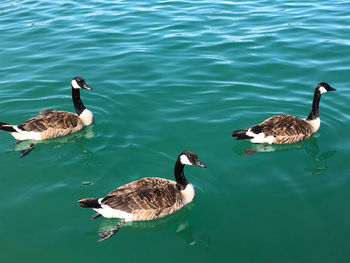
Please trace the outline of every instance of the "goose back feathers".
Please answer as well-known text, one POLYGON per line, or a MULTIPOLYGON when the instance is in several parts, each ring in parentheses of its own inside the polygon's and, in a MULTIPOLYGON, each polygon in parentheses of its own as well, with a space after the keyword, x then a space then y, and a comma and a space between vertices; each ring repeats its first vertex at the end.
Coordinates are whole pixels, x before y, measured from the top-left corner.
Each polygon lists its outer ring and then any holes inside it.
POLYGON ((67 135, 76 132, 80 130, 85 126, 83 121, 79 117, 78 115, 68 112, 64 111, 48 110, 44 110, 39 112, 42 114, 27 120, 17 127, 23 131, 30 131, 40 133, 41 140, 49 139, 67 135))
POLYGON ((239 140, 245 139, 255 143, 282 144, 286 144, 298 142, 307 139, 318 130, 320 126, 319 109, 319 104, 322 93, 336 90, 327 84, 328 83, 323 82, 317 85, 314 92, 314 96, 312 106, 310 113, 306 119, 302 119, 292 115, 276 115, 269 118, 259 124, 255 125, 243 130, 233 131, 232 136, 239 140))

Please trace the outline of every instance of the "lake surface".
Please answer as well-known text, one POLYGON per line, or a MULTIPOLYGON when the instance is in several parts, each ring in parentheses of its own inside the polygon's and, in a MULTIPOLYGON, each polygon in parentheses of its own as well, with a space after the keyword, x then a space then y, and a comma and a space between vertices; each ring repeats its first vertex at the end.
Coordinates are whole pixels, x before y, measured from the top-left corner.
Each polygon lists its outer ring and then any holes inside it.
POLYGON ((14 139, 4 132, 0 132, 0 204, 1 262, 290 262, 350 262, 350 179, 349 172, 350 140, 349 107, 350 1, 344 1, 159 1, 5 1, 0 2, 0 121, 18 124, 46 108, 73 111, 70 82, 74 76, 82 76, 94 91, 81 91, 83 103, 95 114, 95 124, 77 134, 41 143, 25 158, 20 158, 14 139), (195 201, 172 216, 151 222, 134 223, 124 226, 119 233, 108 240, 98 243, 98 232, 115 227, 117 219, 90 219, 93 211, 79 207, 77 200, 86 197, 101 197, 120 185, 147 176, 173 178, 173 167, 178 154, 184 150, 193 150, 208 168, 186 167, 185 174, 196 190, 195 201), (274 114, 285 113, 306 117, 310 111, 314 87, 323 80, 338 90, 322 96, 320 106, 321 128, 313 137, 302 143, 278 147, 269 147, 248 157, 243 156, 244 149, 258 147, 246 141, 236 141, 230 136, 233 130, 249 127, 274 114))

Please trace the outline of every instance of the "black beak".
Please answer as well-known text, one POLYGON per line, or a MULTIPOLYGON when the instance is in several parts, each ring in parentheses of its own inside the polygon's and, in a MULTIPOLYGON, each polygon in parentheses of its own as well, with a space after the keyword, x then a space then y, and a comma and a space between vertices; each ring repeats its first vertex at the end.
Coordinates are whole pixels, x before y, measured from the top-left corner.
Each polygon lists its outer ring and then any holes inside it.
POLYGON ((85 83, 84 84, 82 88, 84 89, 91 90, 93 89, 85 83))
POLYGON ((205 168, 208 167, 204 164, 198 159, 196 162, 196 166, 205 168))
POLYGON ((336 91, 336 89, 331 87, 329 87, 328 91, 336 91))

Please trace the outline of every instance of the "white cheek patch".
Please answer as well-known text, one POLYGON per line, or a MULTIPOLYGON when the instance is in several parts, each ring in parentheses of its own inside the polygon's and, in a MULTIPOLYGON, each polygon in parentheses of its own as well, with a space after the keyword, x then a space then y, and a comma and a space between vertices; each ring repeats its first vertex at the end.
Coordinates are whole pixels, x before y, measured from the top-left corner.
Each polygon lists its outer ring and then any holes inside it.
POLYGON ((180 158, 181 163, 184 165, 192 165, 192 163, 191 163, 186 155, 181 155, 180 158))
POLYGON ((327 92, 327 91, 322 85, 319 89, 320 93, 322 94, 327 92))
POLYGON ((81 88, 78 84, 74 78, 71 82, 72 87, 76 89, 80 89, 81 88))

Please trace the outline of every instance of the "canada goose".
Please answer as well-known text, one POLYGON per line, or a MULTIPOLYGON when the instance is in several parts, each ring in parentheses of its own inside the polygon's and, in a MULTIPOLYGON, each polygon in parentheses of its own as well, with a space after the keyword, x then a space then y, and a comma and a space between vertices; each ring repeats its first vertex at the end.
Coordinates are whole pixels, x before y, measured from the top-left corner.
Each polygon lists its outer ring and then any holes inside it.
POLYGON ((234 131, 231 135, 238 140, 247 139, 253 143, 276 144, 287 144, 296 142, 307 139, 318 130, 320 126, 319 109, 319 103, 322 94, 331 91, 337 90, 333 88, 328 84, 323 82, 317 85, 314 91, 314 95, 313 99, 312 108, 307 118, 305 120, 292 115, 276 115, 269 118, 259 124, 252 126, 247 129, 234 131))
POLYGON ((81 207, 92 208, 98 213, 92 216, 93 220, 101 215, 107 218, 118 218, 122 219, 114 229, 99 233, 100 237, 99 242, 104 240, 115 234, 125 222, 151 220, 167 216, 177 211, 188 204, 193 200, 195 193, 193 185, 188 183, 184 175, 184 165, 193 165, 206 168, 206 165, 202 163, 194 152, 188 151, 183 151, 178 157, 175 164, 174 173, 176 181, 161 178, 151 177, 146 177, 126 184, 112 191, 103 198, 85 198, 78 201, 81 207))
POLYGON ((21 141, 24 140, 33 140, 33 141, 50 139, 62 136, 79 131, 93 122, 93 115, 84 105, 80 98, 80 89, 93 90, 85 82, 84 78, 78 77, 74 77, 71 82, 73 102, 76 114, 65 111, 58 111, 49 109, 40 111, 41 114, 26 121, 19 125, 11 125, 6 123, 0 122, 0 129, 10 133, 14 138, 21 141))

